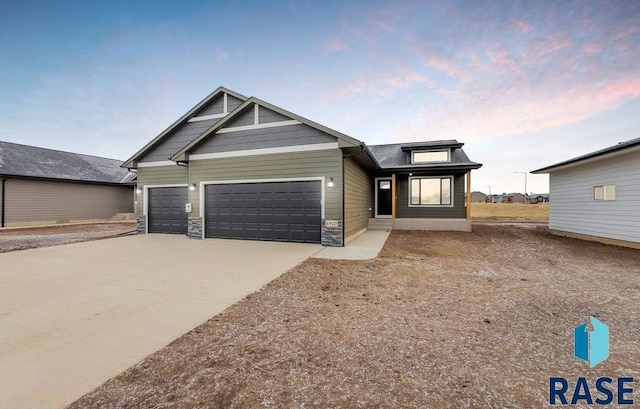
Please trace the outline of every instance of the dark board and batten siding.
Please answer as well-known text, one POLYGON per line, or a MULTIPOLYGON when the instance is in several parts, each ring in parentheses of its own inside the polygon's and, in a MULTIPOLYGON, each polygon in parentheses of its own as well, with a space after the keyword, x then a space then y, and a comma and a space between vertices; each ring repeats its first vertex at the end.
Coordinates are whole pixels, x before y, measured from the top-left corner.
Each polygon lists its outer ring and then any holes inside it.
POLYGON ((130 186, 116 186, 95 184, 10 178, 5 181, 5 224, 9 226, 13 223, 50 222, 67 222, 76 220, 98 220, 109 219, 117 213, 133 213, 134 188, 130 186))
MULTIPOLYGON (((186 185, 189 183, 188 174, 188 168, 183 166, 174 165, 172 166, 164 166, 144 167, 138 169, 138 187, 141 188, 145 186, 160 185, 177 185, 181 184, 186 185)), ((136 215, 142 215, 143 213, 144 206, 143 195, 142 194, 137 194, 137 202, 136 215)))
POLYGON ((207 139, 190 153, 195 154, 225 152, 279 147, 300 146, 298 145, 329 143, 336 142, 336 138, 303 124, 293 125, 230 132, 217 134, 213 137, 207 139))
MULTIPOLYGON (((342 199, 341 170, 342 152, 337 148, 327 150, 272 154, 225 158, 194 160, 190 161, 191 183, 195 183, 215 181, 226 181, 290 179, 300 179, 322 177, 334 177, 335 186, 331 188, 325 186, 325 219, 342 219, 342 199)), ((192 216, 200 213, 199 191, 190 191, 190 201, 193 205, 192 216)))
MULTIPOLYGON (((454 175, 453 186, 453 206, 436 206, 414 207, 409 207, 409 198, 408 175, 398 175, 396 181, 397 191, 396 214, 397 218, 466 218, 465 197, 465 174, 454 175)), ((446 177, 451 175, 442 175, 446 177)))
POLYGON ((366 229, 369 219, 374 216, 372 211, 374 198, 373 181, 369 174, 352 158, 348 157, 344 160, 345 197, 344 201, 345 211, 345 241, 347 242, 360 232, 366 229))

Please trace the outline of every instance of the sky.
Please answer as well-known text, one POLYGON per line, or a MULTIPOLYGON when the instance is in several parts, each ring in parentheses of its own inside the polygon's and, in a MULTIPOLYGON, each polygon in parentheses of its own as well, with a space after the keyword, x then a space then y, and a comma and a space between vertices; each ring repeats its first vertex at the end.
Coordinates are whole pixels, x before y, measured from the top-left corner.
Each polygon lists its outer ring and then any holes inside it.
MULTIPOLYGON (((125 160, 220 85, 248 96, 254 96, 373 145, 377 144, 458 138, 470 158, 485 165, 472 175, 472 189, 494 193, 524 191, 523 173, 640 136, 640 1, 330 1, 121 1, 117 0, 47 1, 11 1, 0 2, 0 140, 125 160)), ((527 175, 528 192, 548 192, 547 175, 527 175)))

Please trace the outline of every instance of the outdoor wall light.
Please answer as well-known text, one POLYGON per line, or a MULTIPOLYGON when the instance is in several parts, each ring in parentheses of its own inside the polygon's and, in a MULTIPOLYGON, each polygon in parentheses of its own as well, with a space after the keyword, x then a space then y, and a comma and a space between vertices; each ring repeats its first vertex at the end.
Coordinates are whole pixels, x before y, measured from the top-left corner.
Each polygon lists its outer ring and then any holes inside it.
POLYGON ((141 194, 142 192, 142 190, 139 186, 136 190, 136 191, 137 194, 141 194))
POLYGON ((327 187, 332 188, 335 186, 334 180, 333 178, 329 178, 329 181, 327 183, 327 187))
POLYGON ((196 184, 194 183, 190 185, 190 190, 193 191, 196 189, 196 184))

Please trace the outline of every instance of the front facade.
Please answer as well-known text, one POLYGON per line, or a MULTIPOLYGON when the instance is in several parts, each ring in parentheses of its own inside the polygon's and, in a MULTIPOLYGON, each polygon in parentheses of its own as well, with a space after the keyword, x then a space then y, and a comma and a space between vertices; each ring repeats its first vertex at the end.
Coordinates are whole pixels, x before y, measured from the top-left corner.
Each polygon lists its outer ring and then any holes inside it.
POLYGON ((253 97, 249 98, 220 87, 122 165, 128 168, 136 168, 138 177, 137 202, 138 228, 141 233, 183 233, 192 238, 226 238, 320 243, 327 246, 341 246, 363 232, 372 218, 392 219, 394 228, 402 228, 400 219, 451 219, 455 222, 466 221, 465 174, 481 165, 468 161, 457 141, 442 141, 425 146, 393 145, 367 146, 360 141, 253 97), (414 152, 438 151, 436 161, 413 161, 414 152))
POLYGON ((120 167, 121 161, 5 142, 0 142, 0 227, 40 226, 53 224, 111 220, 117 217, 124 217, 134 212, 134 194, 135 174, 128 172, 120 167))
POLYGON ((552 233, 579 238, 632 247, 640 248, 640 138, 632 140, 564 162, 534 171, 533 173, 548 173, 550 178, 550 210, 549 227, 552 233))

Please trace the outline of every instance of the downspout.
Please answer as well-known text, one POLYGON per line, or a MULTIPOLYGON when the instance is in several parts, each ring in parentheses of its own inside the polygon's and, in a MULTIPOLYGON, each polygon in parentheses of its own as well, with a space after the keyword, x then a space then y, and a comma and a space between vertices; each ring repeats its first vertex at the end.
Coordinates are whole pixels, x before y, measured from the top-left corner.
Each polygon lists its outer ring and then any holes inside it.
POLYGON ((346 156, 342 151, 342 165, 341 174, 342 182, 341 180, 342 196, 342 247, 346 246, 345 245, 345 231, 346 227, 345 210, 345 164, 344 164, 346 156))
POLYGON ((5 182, 8 178, 3 178, 1 179, 0 188, 0 227, 5 227, 5 202, 6 204, 5 197, 5 182))

